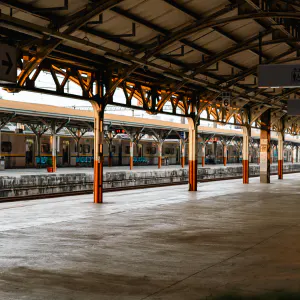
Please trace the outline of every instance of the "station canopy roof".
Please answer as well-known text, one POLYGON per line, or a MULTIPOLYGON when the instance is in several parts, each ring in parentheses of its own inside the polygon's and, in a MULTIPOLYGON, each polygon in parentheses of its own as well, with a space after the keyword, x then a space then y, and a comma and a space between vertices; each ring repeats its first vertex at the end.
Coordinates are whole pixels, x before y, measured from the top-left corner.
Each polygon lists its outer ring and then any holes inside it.
POLYGON ((284 109, 288 97, 298 97, 298 88, 287 89, 257 88, 257 68, 258 64, 297 63, 300 43, 299 37, 300 1, 275 0, 128 0, 8 0, 0 2, 0 30, 1 40, 16 45, 22 53, 30 56, 35 55, 42 60, 54 61, 91 70, 99 70, 104 67, 110 68, 130 80, 144 84, 163 87, 175 91, 189 92, 193 91, 210 100, 214 99, 224 92, 228 92, 243 105, 261 103, 284 109))

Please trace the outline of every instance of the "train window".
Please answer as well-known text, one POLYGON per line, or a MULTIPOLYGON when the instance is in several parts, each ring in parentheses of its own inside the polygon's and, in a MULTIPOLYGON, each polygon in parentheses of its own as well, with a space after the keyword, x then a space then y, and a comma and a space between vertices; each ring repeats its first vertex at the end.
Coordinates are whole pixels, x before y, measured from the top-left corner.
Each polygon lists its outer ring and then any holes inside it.
POLYGON ((174 154, 174 148, 165 148, 165 154, 174 154))
POLYGON ((90 153, 90 145, 89 144, 86 144, 82 145, 83 154, 84 153, 87 154, 85 153, 90 153))
POLYGON ((125 154, 130 154, 130 146, 125 146, 125 154))
POLYGON ((3 152, 10 153, 12 150, 12 143, 10 142, 2 142, 1 145, 1 151, 3 152))
POLYGON ((50 144, 48 143, 42 143, 41 146, 41 152, 44 153, 50 153, 50 144))
POLYGON ((147 155, 148 154, 152 154, 152 155, 156 154, 156 147, 147 147, 146 150, 147 155))

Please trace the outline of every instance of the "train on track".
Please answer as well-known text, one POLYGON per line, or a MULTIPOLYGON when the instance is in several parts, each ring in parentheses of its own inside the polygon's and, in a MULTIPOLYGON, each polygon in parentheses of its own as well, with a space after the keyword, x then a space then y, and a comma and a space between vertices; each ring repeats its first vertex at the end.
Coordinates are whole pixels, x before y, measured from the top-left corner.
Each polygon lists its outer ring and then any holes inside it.
MULTIPOLYGON (((0 120, 2 120, 2 129, 0 126, 0 159, 4 157, 5 168, 31 168, 52 166, 52 152, 53 138, 57 139, 56 163, 58 167, 68 167, 75 166, 92 167, 94 158, 93 111, 67 108, 22 102, 10 101, 0 99, 0 120), (81 132, 85 131, 78 143, 73 130, 81 132), (51 124, 55 124, 56 128, 61 128, 54 136, 51 132, 51 124), (37 128, 41 130, 42 134, 37 134, 37 128), (3 120, 7 120, 4 127, 3 120)), ((137 133, 143 131, 143 137, 133 146, 133 159, 134 165, 158 165, 159 149, 154 133, 165 135, 162 147, 162 164, 177 165, 181 163, 182 148, 184 143, 185 164, 188 164, 188 124, 113 114, 106 113, 104 126, 110 129, 104 133, 104 165, 121 166, 130 166, 130 142, 137 133)), ((208 127, 198 126, 199 133, 198 162, 202 163, 203 150, 201 145, 205 145, 205 151, 204 160, 206 164, 222 164, 224 155, 224 141, 226 145, 227 163, 238 163, 242 161, 242 133, 241 128, 230 128, 208 127)), ((259 143, 260 139, 258 131, 253 130, 249 150, 249 160, 253 163, 259 163, 259 143)), ((285 162, 291 162, 295 156, 293 146, 300 147, 300 140, 288 136, 285 144, 284 155, 285 162)), ((277 135, 272 133, 271 150, 271 155, 273 162, 277 161, 277 135)), ((300 155, 297 150, 298 161, 300 155)))
MULTIPOLYGON (((26 129, 23 133, 16 133, 13 128, 10 130, 2 130, 1 139, 1 155, 5 160, 5 168, 16 168, 45 167, 51 164, 52 153, 51 144, 51 140, 53 137, 49 134, 45 134, 41 137, 39 150, 35 134, 26 129)), ((80 139, 79 148, 77 150, 78 145, 71 135, 64 131, 57 137, 57 167, 81 166, 85 167, 92 166, 93 162, 94 148, 94 139, 92 133, 88 133, 80 139)), ((113 140, 109 151, 109 147, 107 143, 104 144, 104 165, 108 165, 110 155, 112 165, 116 166, 129 165, 130 151, 130 141, 127 134, 122 133, 115 136, 113 140)), ((156 165, 158 162, 158 147, 155 141, 150 137, 145 136, 139 143, 134 145, 134 165, 156 165)), ((205 164, 223 164, 223 146, 221 142, 221 137, 213 136, 211 139, 206 141, 205 154, 205 164)), ((172 165, 180 164, 181 158, 181 152, 180 139, 166 139, 162 147, 162 151, 163 163, 172 165)), ((237 163, 241 162, 242 156, 242 149, 241 142, 232 136, 232 141, 227 147, 227 163, 237 163)), ((259 146, 254 142, 250 150, 250 162, 258 163, 259 157, 259 146)), ((284 152, 285 161, 288 162, 292 160, 292 149, 286 148, 284 152)), ((277 151, 275 146, 272 150, 274 163, 277 159, 277 151)), ((186 142, 185 148, 186 164, 188 161, 188 145, 186 142)), ((201 162, 201 148, 199 141, 198 154, 198 161, 201 162)))

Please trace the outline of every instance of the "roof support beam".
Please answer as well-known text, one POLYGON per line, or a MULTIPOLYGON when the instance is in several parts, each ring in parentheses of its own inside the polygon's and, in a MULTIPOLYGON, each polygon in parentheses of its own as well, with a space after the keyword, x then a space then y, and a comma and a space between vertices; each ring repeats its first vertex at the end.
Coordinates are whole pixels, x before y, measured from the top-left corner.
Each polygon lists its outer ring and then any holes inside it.
MULTIPOLYGON (((111 0, 107 1, 103 0, 93 6, 89 6, 85 11, 81 11, 80 17, 76 17, 76 22, 73 15, 72 17, 74 23, 64 30, 63 34, 67 35, 71 34, 87 23, 90 19, 106 10, 111 8, 124 0, 114 0, 116 1, 111 0)), ((35 57, 31 59, 24 70, 20 73, 18 85, 23 86, 31 72, 63 41, 59 39, 55 39, 50 42, 47 46, 42 47, 35 57)), ((67 25, 68 21, 61 24, 63 26, 67 25)))

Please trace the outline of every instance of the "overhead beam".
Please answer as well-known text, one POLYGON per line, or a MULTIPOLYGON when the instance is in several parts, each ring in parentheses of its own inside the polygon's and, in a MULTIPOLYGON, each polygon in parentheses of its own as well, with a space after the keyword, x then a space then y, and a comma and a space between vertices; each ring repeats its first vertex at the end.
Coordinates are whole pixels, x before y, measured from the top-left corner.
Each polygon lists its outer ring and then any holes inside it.
MULTIPOLYGON (((81 11, 80 18, 78 15, 75 20, 73 19, 74 22, 63 31, 63 35, 69 35, 71 34, 87 23, 90 19, 106 10, 111 8, 124 0, 114 0, 116 1, 111 0, 107 1, 103 0, 96 4, 88 7, 87 10, 81 11)), ((28 77, 33 70, 63 41, 60 39, 56 39, 50 42, 47 46, 42 47, 37 55, 33 58, 29 62, 26 67, 21 73, 19 77, 18 85, 23 86, 28 77)), ((64 22, 62 26, 66 25, 64 22)), ((73 14, 71 18, 74 18, 73 14)))

